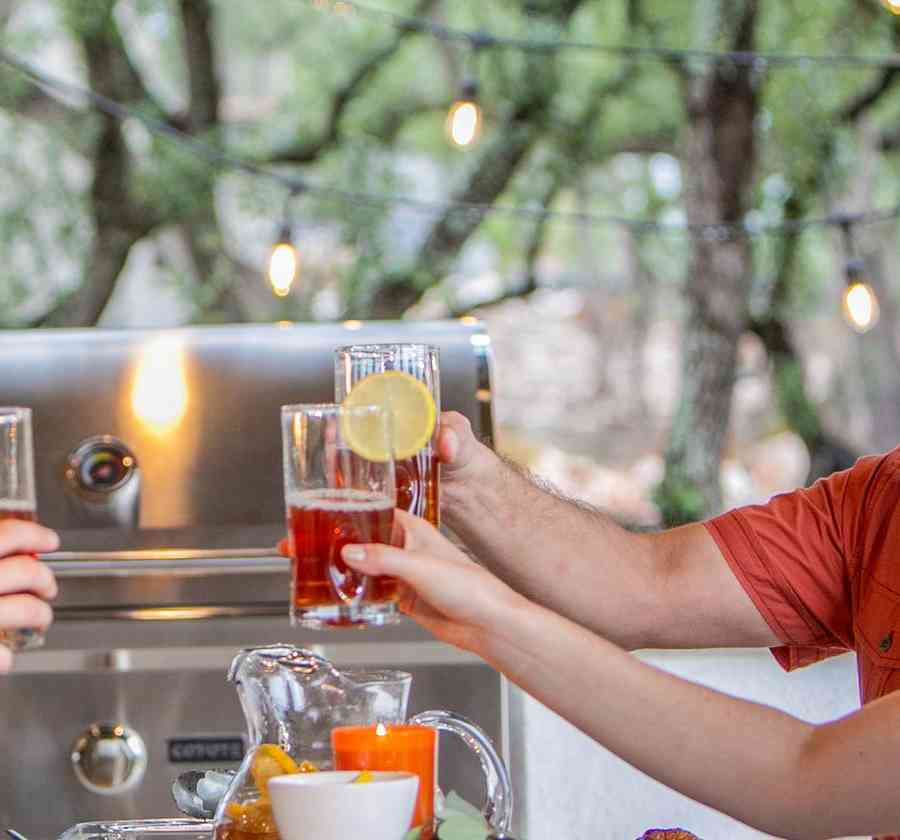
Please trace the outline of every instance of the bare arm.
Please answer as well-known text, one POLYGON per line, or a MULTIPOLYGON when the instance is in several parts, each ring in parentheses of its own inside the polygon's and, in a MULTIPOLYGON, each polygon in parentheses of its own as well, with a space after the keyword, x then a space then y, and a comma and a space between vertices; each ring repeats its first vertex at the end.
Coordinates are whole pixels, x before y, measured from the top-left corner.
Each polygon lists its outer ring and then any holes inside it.
POLYGON ((900 827, 900 798, 895 795, 900 763, 900 694, 887 697, 840 721, 815 727, 768 707, 731 697, 662 672, 572 622, 524 599, 484 569, 471 562, 426 524, 399 513, 406 537, 404 550, 380 545, 344 549, 344 558, 360 572, 397 575, 409 586, 403 609, 441 639, 476 652, 528 692, 635 767, 675 789, 759 829, 780 837, 810 840, 846 835, 896 833, 900 827))
POLYGON ((605 515, 556 496, 476 441, 462 415, 448 414, 444 417, 440 452, 445 463, 442 485, 444 520, 486 566, 522 595, 628 648, 665 647, 766 646, 778 641, 727 565, 714 541, 701 524, 655 534, 637 534, 626 531, 605 515))

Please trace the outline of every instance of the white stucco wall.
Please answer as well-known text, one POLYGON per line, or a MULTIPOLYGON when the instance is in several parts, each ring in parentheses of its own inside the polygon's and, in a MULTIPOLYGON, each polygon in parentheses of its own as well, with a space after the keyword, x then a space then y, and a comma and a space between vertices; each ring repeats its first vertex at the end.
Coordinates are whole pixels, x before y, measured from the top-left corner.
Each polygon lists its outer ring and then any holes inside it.
MULTIPOLYGON (((758 840, 767 836, 673 792, 625 764, 530 697, 511 686, 509 699, 510 759, 516 796, 516 836, 528 840, 563 838, 571 840, 634 840, 650 827, 684 827, 705 840, 758 840)), ((766 650, 711 651, 645 652, 637 654, 647 661, 689 679, 726 692, 776 707, 814 723, 837 718, 856 708, 858 701, 855 657, 849 654, 785 675, 766 650)), ((594 702, 602 709, 602 699, 585 697, 585 703, 594 702)))

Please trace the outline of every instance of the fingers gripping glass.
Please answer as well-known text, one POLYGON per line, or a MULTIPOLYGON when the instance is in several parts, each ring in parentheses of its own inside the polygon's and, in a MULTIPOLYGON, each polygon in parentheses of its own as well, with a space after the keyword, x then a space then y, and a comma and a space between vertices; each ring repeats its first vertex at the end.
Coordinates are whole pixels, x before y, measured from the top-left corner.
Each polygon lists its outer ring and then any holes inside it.
POLYGON ((346 544, 390 543, 393 528, 395 489, 389 412, 374 406, 347 408, 330 404, 283 406, 282 423, 285 498, 288 535, 292 565, 291 594, 291 623, 312 628, 351 626, 378 626, 398 621, 399 582, 393 577, 363 575, 346 566, 340 554, 346 544), (348 442, 361 439, 381 442, 361 453, 348 442))
MULTIPOLYGON (((31 409, 19 407, 0 407, 0 521, 13 519, 36 522, 36 501, 34 475, 31 409)), ((44 641, 43 631, 36 628, 16 628, 7 630, 0 630, 0 644, 14 651, 19 651, 40 647, 44 641)))

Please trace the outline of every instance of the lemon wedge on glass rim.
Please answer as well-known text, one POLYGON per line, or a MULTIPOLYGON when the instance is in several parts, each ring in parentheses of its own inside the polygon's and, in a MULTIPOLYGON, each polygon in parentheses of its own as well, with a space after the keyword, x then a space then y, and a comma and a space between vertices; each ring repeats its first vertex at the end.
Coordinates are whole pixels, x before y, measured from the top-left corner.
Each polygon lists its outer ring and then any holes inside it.
POLYGON ((385 462, 392 456, 397 460, 404 460, 411 457, 427 446, 433 434, 437 418, 435 401, 426 385, 408 373, 393 370, 369 375, 355 384, 343 401, 343 407, 352 409, 368 406, 381 406, 389 411, 391 419, 391 452, 386 449, 387 442, 383 427, 377 418, 360 413, 349 412, 341 415, 341 430, 346 443, 354 453, 370 461, 385 462))

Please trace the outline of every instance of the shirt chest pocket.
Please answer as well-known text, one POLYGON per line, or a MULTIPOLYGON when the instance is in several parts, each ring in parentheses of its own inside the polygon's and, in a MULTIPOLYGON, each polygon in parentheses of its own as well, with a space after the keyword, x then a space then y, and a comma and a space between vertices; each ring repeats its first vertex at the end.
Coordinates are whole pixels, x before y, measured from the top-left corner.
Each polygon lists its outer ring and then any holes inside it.
POLYGON ((865 700, 870 700, 900 688, 900 593, 896 593, 873 578, 869 578, 861 595, 854 624, 862 693, 865 700))

